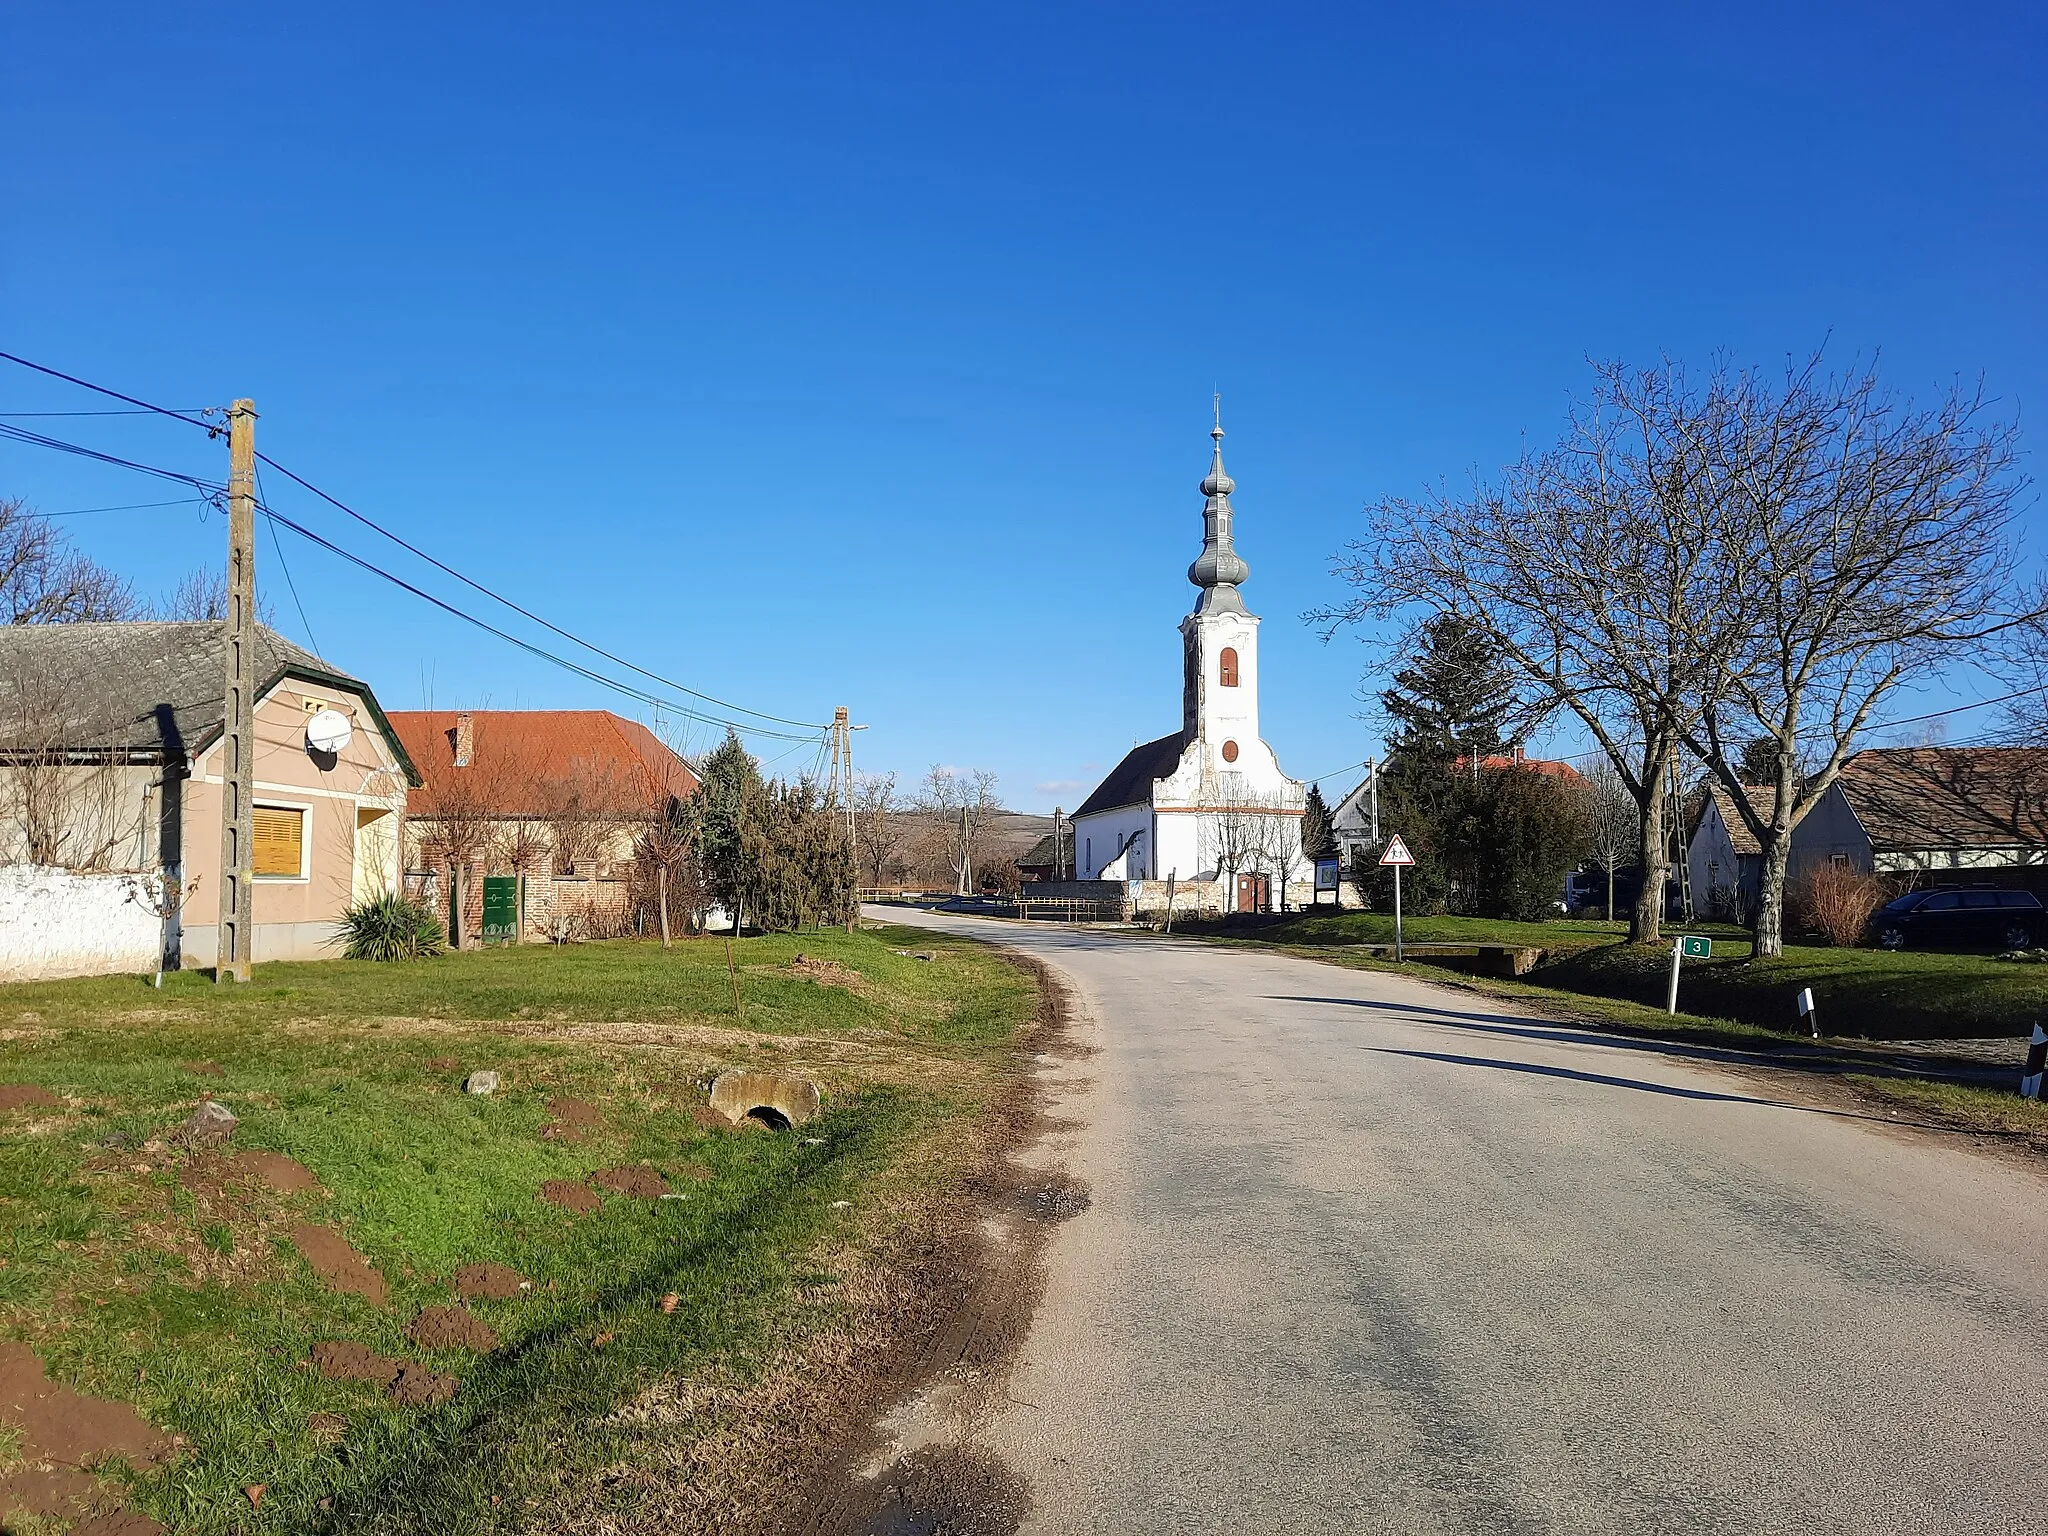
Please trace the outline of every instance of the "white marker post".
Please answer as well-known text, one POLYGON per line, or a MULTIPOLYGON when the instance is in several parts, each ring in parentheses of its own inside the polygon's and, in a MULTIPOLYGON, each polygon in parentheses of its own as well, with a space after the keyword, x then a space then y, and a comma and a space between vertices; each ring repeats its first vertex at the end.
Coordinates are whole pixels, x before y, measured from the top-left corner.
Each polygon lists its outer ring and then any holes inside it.
POLYGON ((1703 936, 1680 935, 1675 938, 1671 961, 1667 1006, 1667 1014, 1676 1015, 1681 962, 1683 958, 1708 958, 1711 953, 1711 941, 1703 936))
POLYGON ((1811 988, 1801 988, 1797 996, 1797 1009, 1800 1016, 1809 1022, 1812 1038, 1819 1039, 1816 1009, 1811 988))
POLYGON ((1387 848, 1377 862, 1393 869, 1394 889, 1395 950, 1397 963, 1404 960, 1401 896, 1401 869, 1415 864, 1415 860, 1400 836, 1396 834, 1390 837, 1387 848))

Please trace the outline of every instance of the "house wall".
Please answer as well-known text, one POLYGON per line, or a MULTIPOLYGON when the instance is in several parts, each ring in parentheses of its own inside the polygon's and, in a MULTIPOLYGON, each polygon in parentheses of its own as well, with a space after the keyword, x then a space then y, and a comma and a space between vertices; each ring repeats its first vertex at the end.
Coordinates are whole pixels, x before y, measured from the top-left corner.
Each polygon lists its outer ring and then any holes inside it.
MULTIPOLYGON (((256 705, 255 804, 289 806, 305 811, 305 857, 296 877, 258 876, 253 885, 255 961, 333 957, 334 922, 362 890, 399 888, 405 777, 362 699, 350 692, 312 687, 289 677, 256 705), (350 716, 355 728, 348 745, 333 757, 317 756, 305 745, 305 722, 318 707, 332 707, 350 716), (398 820, 399 827, 380 832, 387 818, 398 820), (363 826, 364 812, 376 819, 363 826)), ((199 757, 183 790, 184 875, 187 887, 181 949, 185 966, 213 966, 217 957, 220 890, 221 744, 217 742, 199 757)))
POLYGON ((1760 887, 1760 857, 1737 854, 1718 803, 1709 797, 1687 852, 1688 873, 1696 905, 1725 920, 1738 920, 1755 909, 1760 887))
POLYGON ((154 971, 163 948, 165 925, 149 904, 153 895, 150 880, 135 873, 74 873, 47 867, 17 865, 0 868, 0 981, 11 982, 154 971))
POLYGON ((1829 790, 1792 832, 1790 874, 1796 876, 1813 863, 1825 863, 1836 854, 1845 855, 1852 868, 1867 873, 1874 869, 1873 846, 1838 782, 1829 790))
POLYGON ((1083 880, 1105 879, 1102 873, 1117 856, 1120 845, 1134 832, 1144 834, 1131 868, 1116 878, 1143 878, 1152 868, 1152 814, 1149 806, 1135 805, 1093 813, 1073 820, 1073 856, 1077 878, 1083 880))

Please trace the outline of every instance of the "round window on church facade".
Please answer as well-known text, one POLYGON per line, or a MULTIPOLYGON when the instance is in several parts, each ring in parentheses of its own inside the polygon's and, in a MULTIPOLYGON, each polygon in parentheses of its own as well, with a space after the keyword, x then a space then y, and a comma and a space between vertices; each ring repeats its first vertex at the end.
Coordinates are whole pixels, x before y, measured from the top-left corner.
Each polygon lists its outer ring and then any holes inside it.
POLYGON ((1226 740, 1222 746, 1221 753, 1225 762, 1235 762, 1239 754, 1238 744, 1233 740, 1226 740))

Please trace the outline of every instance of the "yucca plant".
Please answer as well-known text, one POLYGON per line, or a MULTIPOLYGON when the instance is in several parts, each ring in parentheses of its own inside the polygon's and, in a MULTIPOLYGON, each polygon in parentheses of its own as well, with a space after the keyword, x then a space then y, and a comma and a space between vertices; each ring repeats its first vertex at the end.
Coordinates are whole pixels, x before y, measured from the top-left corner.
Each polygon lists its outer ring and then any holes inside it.
POLYGON ((417 959, 444 954, 448 945, 443 924, 427 907, 394 892, 364 899, 344 911, 338 923, 338 935, 345 958, 378 961, 417 959))

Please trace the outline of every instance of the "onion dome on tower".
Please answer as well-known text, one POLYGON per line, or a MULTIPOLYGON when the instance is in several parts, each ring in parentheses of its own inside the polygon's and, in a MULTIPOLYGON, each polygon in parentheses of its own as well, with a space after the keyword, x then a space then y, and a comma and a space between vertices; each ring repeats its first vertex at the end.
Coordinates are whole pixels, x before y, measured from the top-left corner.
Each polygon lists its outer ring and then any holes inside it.
POLYGON ((1190 581, 1201 589, 1195 608, 1195 613, 1246 612, 1238 586, 1249 577, 1248 565, 1234 550, 1232 539, 1233 512, 1229 499, 1236 486, 1224 469, 1221 451, 1220 396, 1216 402, 1216 422, 1211 434, 1214 444, 1212 466, 1199 487, 1205 497, 1203 551, 1187 572, 1190 581))

